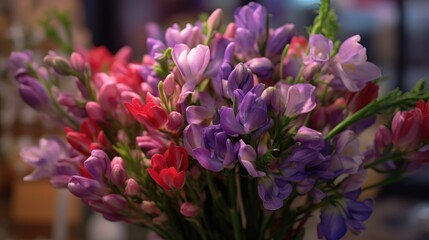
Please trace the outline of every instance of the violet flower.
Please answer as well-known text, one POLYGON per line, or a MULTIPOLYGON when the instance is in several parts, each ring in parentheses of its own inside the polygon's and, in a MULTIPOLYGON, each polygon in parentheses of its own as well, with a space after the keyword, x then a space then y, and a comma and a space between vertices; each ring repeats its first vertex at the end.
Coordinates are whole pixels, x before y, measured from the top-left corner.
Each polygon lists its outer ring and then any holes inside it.
POLYGON ((351 130, 346 130, 337 135, 333 140, 334 146, 335 144, 335 149, 332 153, 331 158, 331 166, 328 168, 333 172, 338 174, 341 173, 354 174, 359 170, 363 162, 363 155, 359 149, 359 141, 351 130))
POLYGON ((328 240, 337 240, 342 238, 346 233, 348 228, 355 234, 366 228, 362 223, 369 218, 372 213, 373 207, 373 199, 368 199, 361 201, 357 200, 357 198, 360 194, 360 190, 352 192, 346 193, 342 199, 337 200, 335 205, 329 204, 322 207, 320 217, 320 223, 317 225, 319 238, 325 238, 328 240))
POLYGON ((32 63, 33 59, 33 56, 32 51, 28 50, 24 50, 26 51, 16 51, 12 52, 9 58, 8 65, 9 70, 16 79, 19 75, 27 73, 27 65, 32 63))
POLYGON ((245 143, 244 141, 240 139, 240 140, 236 145, 237 150, 238 148, 238 158, 239 160, 242 165, 252 177, 262 177, 266 175, 266 173, 258 170, 256 168, 256 162, 258 157, 256 152, 254 148, 250 145, 246 144, 245 143))
POLYGON ((325 63, 329 60, 331 51, 333 50, 333 44, 331 40, 320 34, 314 34, 310 36, 309 41, 309 55, 305 60, 304 58, 304 63, 307 65, 313 62, 320 64, 324 64, 325 63))
POLYGON ((225 168, 230 168, 235 165, 236 159, 236 152, 234 149, 234 145, 229 138, 227 133, 223 131, 220 125, 214 125, 203 128, 195 124, 191 124, 183 131, 184 141, 184 145, 188 153, 196 159, 200 164, 200 165, 209 170, 217 173, 225 168))
POLYGON ((108 188, 108 184, 111 171, 110 159, 105 152, 99 149, 94 149, 96 150, 91 151, 91 155, 88 159, 84 161, 83 165, 88 172, 90 176, 90 178, 83 176, 72 176, 67 186, 70 192, 76 196, 85 200, 96 200, 100 199, 109 192, 108 188))
POLYGON ((263 79, 271 78, 274 70, 274 66, 272 62, 268 58, 262 57, 260 58, 254 58, 246 62, 245 64, 251 71, 253 73, 259 77, 263 79))
POLYGON ((360 35, 355 35, 344 41, 340 47, 338 54, 334 57, 332 69, 335 77, 331 82, 334 88, 345 89, 351 92, 356 92, 361 90, 365 87, 366 83, 381 77, 381 71, 376 65, 370 62, 367 62, 366 49, 359 43, 360 39, 360 35))
POLYGON ((239 63, 229 75, 227 84, 228 94, 232 99, 233 97, 233 92, 237 89, 241 89, 244 94, 245 94, 252 89, 253 85, 253 75, 251 70, 242 63, 239 63))
POLYGON ((272 123, 267 111, 267 106, 265 102, 261 97, 263 89, 263 84, 258 84, 250 91, 245 94, 240 88, 234 91, 235 100, 237 100, 238 112, 234 114, 234 109, 225 107, 221 109, 220 116, 220 124, 223 130, 230 136, 235 136, 247 134, 255 132, 254 137, 258 136, 271 127, 272 123))
POLYGON ((294 24, 286 24, 274 30, 270 29, 270 35, 267 44, 265 55, 268 58, 275 64, 279 62, 284 48, 285 48, 286 44, 290 43, 293 36, 294 26, 294 24))
POLYGON ((49 112, 51 109, 51 104, 49 96, 47 90, 43 87, 41 83, 35 79, 29 76, 23 76, 18 79, 19 87, 19 93, 26 104, 35 109, 42 112, 49 112))
POLYGON ((258 193, 263 203, 264 208, 268 210, 275 210, 280 209, 283 205, 284 200, 291 194, 292 190, 292 186, 283 176, 275 175, 270 174, 262 178, 258 179, 258 185, 257 187, 258 193))
POLYGON ((254 32, 254 34, 258 43, 262 43, 265 39, 266 31, 267 14, 265 9, 262 5, 252 2, 244 6, 237 8, 234 13, 234 17, 237 28, 237 30, 240 28, 246 29, 254 32))
POLYGON ((174 47, 178 44, 185 44, 190 47, 194 47, 198 44, 202 42, 202 38, 201 29, 197 26, 192 26, 191 24, 187 24, 185 28, 181 31, 180 28, 177 24, 175 24, 171 27, 169 27, 166 31, 165 36, 166 42, 168 47, 174 47))

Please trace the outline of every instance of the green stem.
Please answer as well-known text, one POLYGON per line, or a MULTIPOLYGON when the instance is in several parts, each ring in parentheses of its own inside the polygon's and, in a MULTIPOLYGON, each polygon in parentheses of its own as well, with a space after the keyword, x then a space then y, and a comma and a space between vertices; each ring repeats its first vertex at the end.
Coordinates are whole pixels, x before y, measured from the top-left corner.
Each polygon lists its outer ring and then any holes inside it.
POLYGON ((366 169, 372 168, 380 164, 384 163, 388 161, 394 161, 401 160, 402 158, 402 154, 398 153, 394 153, 394 154, 386 156, 383 157, 379 159, 369 163, 364 166, 365 170, 366 169))
POLYGON ((235 185, 234 178, 236 174, 234 173, 227 177, 228 179, 228 189, 229 201, 231 205, 229 209, 230 215, 232 221, 234 238, 236 240, 241 240, 241 231, 239 215, 237 207, 237 201, 236 197, 237 193, 236 192, 237 190, 235 185))
POLYGON ((282 53, 280 63, 280 80, 283 80, 283 70, 284 60, 287 54, 290 47, 290 44, 286 44, 286 45, 283 50, 282 53))

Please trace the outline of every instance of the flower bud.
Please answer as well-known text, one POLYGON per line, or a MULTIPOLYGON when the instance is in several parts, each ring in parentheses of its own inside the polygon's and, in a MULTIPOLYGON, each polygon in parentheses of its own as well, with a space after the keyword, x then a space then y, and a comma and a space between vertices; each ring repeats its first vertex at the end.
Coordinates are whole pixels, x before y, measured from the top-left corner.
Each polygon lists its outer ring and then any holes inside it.
POLYGON ((233 95, 234 90, 239 89, 243 90, 244 95, 246 93, 252 89, 253 85, 253 75, 251 70, 242 63, 239 63, 231 73, 228 78, 228 93, 231 98, 233 95))
POLYGON ((72 69, 74 69, 75 71, 82 72, 82 74, 85 70, 85 62, 81 54, 76 52, 73 52, 70 57, 70 62, 72 69))
POLYGON ((180 213, 186 217, 194 217, 198 214, 199 210, 198 206, 190 202, 186 202, 182 204, 180 208, 180 213))
POLYGON ((307 65, 303 68, 302 75, 302 76, 305 80, 310 81, 312 80, 316 72, 319 71, 319 70, 321 66, 319 63, 315 62, 311 62, 311 63, 307 65))
POLYGON ((145 213, 150 214, 154 214, 159 213, 159 210, 155 203, 156 202, 143 200, 142 205, 141 203, 141 208, 145 213))
POLYGON ((274 69, 274 67, 272 63, 268 58, 262 57, 260 58, 254 58, 246 62, 245 65, 255 74, 259 77, 263 79, 266 79, 271 77, 274 69))
POLYGON ((158 216, 154 218, 153 219, 153 223, 159 225, 160 225, 167 221, 168 219, 167 215, 164 213, 163 213, 158 216))
POLYGON ((210 15, 207 21, 208 31, 210 33, 213 31, 219 31, 219 30, 222 25, 223 17, 223 13, 222 9, 218 8, 210 15))
POLYGON ((106 113, 100 106, 97 102, 92 101, 88 101, 90 102, 87 102, 85 108, 87 113, 91 119, 97 122, 105 122, 107 118, 106 113))
POLYGON ((128 207, 128 204, 126 199, 122 196, 118 194, 108 194, 110 195, 106 195, 101 198, 103 204, 107 205, 106 206, 114 211, 122 211, 128 207))
POLYGON ((112 183, 118 186, 122 186, 124 185, 127 178, 127 174, 125 169, 124 166, 123 161, 120 157, 116 157, 112 160, 111 164, 111 168, 112 168, 110 176, 110 179, 112 183))
POLYGON ((168 121, 166 125, 166 129, 172 132, 176 132, 179 130, 180 130, 184 123, 184 120, 183 115, 175 111, 171 111, 168 117, 168 121))
POLYGON ((139 186, 137 182, 132 178, 128 178, 130 179, 126 180, 126 186, 124 191, 124 195, 129 196, 133 196, 137 195, 140 191, 139 190, 139 186))
POLYGON ((167 98, 171 97, 174 93, 176 89, 176 85, 175 81, 174 76, 173 74, 169 74, 165 79, 163 82, 163 86, 164 92, 167 98))
POLYGON ((26 104, 35 109, 41 111, 46 110, 50 106, 50 102, 49 98, 48 93, 44 87, 43 88, 42 84, 32 77, 26 76, 24 77, 19 78, 19 92, 22 98, 26 104))
POLYGON ((44 62, 50 66, 59 74, 64 75, 68 75, 72 73, 73 71, 70 64, 65 58, 59 56, 55 56, 49 55, 44 57, 44 62))

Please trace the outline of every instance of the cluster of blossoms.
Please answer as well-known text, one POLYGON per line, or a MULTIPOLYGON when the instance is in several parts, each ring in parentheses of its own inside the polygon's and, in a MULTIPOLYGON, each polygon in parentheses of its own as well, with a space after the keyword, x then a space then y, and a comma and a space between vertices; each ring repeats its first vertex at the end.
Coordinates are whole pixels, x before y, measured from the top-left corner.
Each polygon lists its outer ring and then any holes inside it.
POLYGON ((44 58, 45 66, 37 65, 30 51, 12 52, 8 66, 18 84, 21 97, 28 105, 50 117, 65 127, 65 142, 57 138, 42 139, 38 147, 24 148, 20 156, 36 169, 25 180, 49 178, 54 187, 66 188, 107 219, 146 226, 166 239, 296 239, 302 235, 304 223, 313 214, 320 214, 318 233, 320 239, 340 239, 349 230, 355 234, 365 228, 363 223, 372 213, 373 201, 360 199, 369 168, 397 176, 417 168, 429 160, 429 110, 428 95, 421 89, 408 94, 400 93, 379 100, 377 80, 381 77, 381 69, 367 60, 365 48, 359 43, 360 35, 352 36, 341 43, 325 36, 321 17, 316 21, 308 39, 294 35, 294 24, 286 24, 277 28, 270 28, 265 8, 255 2, 237 9, 234 14, 235 22, 226 25, 225 31, 221 32, 223 12, 218 8, 204 21, 186 25, 183 29, 176 25, 170 26, 163 35, 159 29, 152 29, 152 36, 147 39, 148 52, 140 62, 130 62, 131 49, 125 47, 113 55, 102 47, 72 53, 69 59, 52 52, 44 58), (375 122, 377 112, 389 109, 385 116, 393 116, 392 124, 379 127, 372 145, 362 152, 357 136, 375 122), (71 90, 62 87, 64 81, 74 82, 76 87, 71 90), (416 97, 423 99, 416 104, 416 97))

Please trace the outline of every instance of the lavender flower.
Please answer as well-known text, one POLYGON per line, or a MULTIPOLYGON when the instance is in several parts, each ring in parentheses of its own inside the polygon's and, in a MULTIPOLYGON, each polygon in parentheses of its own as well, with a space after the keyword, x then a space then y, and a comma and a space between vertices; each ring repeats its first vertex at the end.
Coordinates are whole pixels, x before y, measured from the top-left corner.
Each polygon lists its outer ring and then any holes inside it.
POLYGON ((271 77, 273 73, 274 69, 273 63, 267 58, 263 57, 261 58, 254 58, 246 62, 245 64, 251 71, 253 73, 259 77, 263 79, 266 79, 271 77))
POLYGON ((66 186, 71 175, 79 174, 79 167, 83 157, 79 155, 61 140, 56 138, 47 139, 43 138, 39 142, 39 146, 35 146, 23 148, 20 153, 21 158, 27 163, 36 168, 31 174, 24 177, 24 181, 33 181, 46 178, 50 178, 50 181, 53 186, 61 188, 66 186))
POLYGON ((185 28, 181 31, 180 28, 177 24, 174 24, 174 25, 166 30, 165 37, 167 44, 168 47, 174 47, 178 44, 185 44, 190 47, 194 47, 202 41, 201 29, 197 26, 192 26, 191 24, 187 24, 185 28))
POLYGON ((333 44, 331 40, 320 34, 314 34, 310 36, 309 41, 309 50, 310 48, 309 56, 303 62, 307 65, 314 62, 319 64, 323 64, 327 62, 329 60, 331 51, 333 50, 333 44))
POLYGON ((247 171, 252 177, 262 177, 266 175, 266 173, 258 170, 256 168, 256 162, 258 157, 256 152, 254 148, 250 145, 246 144, 243 140, 241 140, 237 143, 236 147, 238 150, 238 157, 240 162, 247 171))
POLYGON ((172 53, 173 60, 180 72, 185 82, 182 88, 178 103, 182 103, 185 99, 188 94, 192 93, 195 87, 201 80, 204 72, 209 62, 210 58, 210 51, 208 47, 203 45, 199 45, 192 49, 191 49, 186 45, 182 44, 178 44, 174 46, 172 53))
POLYGON ((19 75, 21 75, 27 73, 27 65, 32 64, 33 58, 33 56, 32 51, 28 50, 24 50, 26 51, 16 52, 12 52, 9 58, 8 65, 9 70, 16 79, 19 75))
POLYGON ((344 41, 340 47, 338 54, 334 57, 332 69, 335 77, 331 82, 334 88, 345 89, 352 92, 356 92, 362 90, 365 86, 367 82, 377 79, 381 76, 381 71, 376 65, 370 62, 367 62, 366 49, 359 43, 360 39, 360 35, 355 35, 344 41))
POLYGON ((316 104, 313 93, 316 88, 310 84, 298 84, 290 85, 283 82, 279 82, 275 85, 276 89, 275 95, 271 99, 271 103, 275 111, 280 115, 292 116, 307 113, 313 110, 316 106, 316 104))

